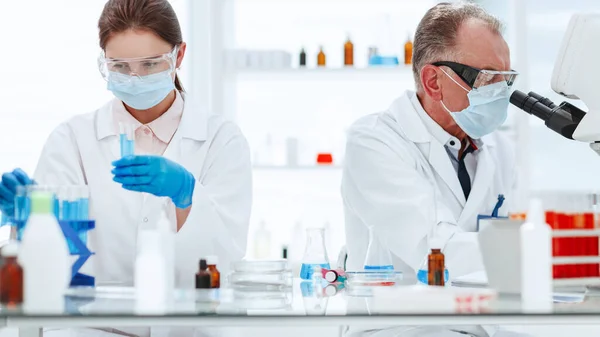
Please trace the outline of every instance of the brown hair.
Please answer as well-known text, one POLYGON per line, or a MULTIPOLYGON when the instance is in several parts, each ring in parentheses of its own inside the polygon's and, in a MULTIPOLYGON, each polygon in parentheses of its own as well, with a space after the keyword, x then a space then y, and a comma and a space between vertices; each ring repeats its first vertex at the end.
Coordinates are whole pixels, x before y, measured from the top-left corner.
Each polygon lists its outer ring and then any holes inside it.
MULTIPOLYGON (((100 48, 104 51, 108 40, 112 35, 126 31, 130 29, 145 30, 152 32, 174 47, 182 43, 182 33, 178 19, 173 9, 168 0, 109 0, 105 5, 98 23, 100 48)), ((177 74, 175 77, 175 86, 180 92, 184 91, 177 74)))
POLYGON ((462 23, 470 19, 477 19, 483 21, 486 25, 488 29, 501 35, 503 27, 500 21, 495 17, 488 13, 481 7, 475 3, 467 2, 460 2, 456 3, 440 3, 428 10, 420 22, 415 33, 413 49, 413 74, 417 91, 422 91, 422 86, 420 76, 421 70, 425 65, 440 61, 456 61, 457 55, 454 49, 457 33, 462 23))

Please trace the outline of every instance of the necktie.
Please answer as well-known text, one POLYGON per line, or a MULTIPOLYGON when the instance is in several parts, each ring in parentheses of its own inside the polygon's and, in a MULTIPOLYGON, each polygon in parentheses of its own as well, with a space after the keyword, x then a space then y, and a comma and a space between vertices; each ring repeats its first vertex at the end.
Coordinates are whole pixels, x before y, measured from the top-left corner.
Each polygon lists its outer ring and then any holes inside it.
POLYGON ((475 150, 470 144, 463 152, 459 160, 458 171, 458 178, 462 188, 465 198, 468 199, 471 189, 471 183, 470 179, 464 160, 467 154, 471 153, 475 150))

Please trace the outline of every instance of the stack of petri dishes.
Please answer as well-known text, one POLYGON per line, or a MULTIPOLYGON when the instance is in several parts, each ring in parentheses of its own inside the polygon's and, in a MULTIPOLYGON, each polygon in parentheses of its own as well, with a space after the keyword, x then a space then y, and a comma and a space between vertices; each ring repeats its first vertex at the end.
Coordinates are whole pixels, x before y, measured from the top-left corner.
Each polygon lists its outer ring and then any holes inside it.
POLYGON ((279 290, 293 287, 293 277, 292 272, 287 260, 244 260, 233 263, 232 267, 233 271, 228 278, 228 283, 230 287, 235 289, 279 290))

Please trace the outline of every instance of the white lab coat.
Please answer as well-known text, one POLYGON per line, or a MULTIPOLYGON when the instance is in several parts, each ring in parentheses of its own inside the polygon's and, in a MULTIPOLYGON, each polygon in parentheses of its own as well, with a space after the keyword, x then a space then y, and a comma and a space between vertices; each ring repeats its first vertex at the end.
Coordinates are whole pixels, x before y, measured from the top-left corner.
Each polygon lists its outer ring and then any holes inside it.
MULTIPOLYGON (((368 245, 368 225, 373 225, 377 236, 382 243, 393 255, 395 267, 403 272, 406 279, 414 280, 415 272, 427 254, 429 237, 435 224, 435 234, 448 242, 445 249, 446 263, 452 277, 483 269, 476 238, 478 214, 490 215, 500 194, 504 194, 508 201, 513 193, 516 171, 512 144, 497 132, 483 138, 483 145, 477 153, 477 168, 468 202, 466 202, 459 180, 444 146, 429 133, 411 102, 414 92, 408 91, 397 99, 388 110, 361 118, 349 129, 342 184, 342 195, 344 201, 348 258, 348 269, 362 269, 368 245)), ((505 212, 507 207, 503 206, 500 210, 505 212)))
MULTIPOLYGON (((147 221, 157 221, 162 205, 167 202, 173 229, 176 225, 175 209, 170 199, 128 191, 112 180, 111 162, 120 157, 119 137, 114 128, 111 109, 113 103, 109 103, 91 113, 75 117, 57 127, 47 140, 34 176, 39 183, 53 185, 88 184, 90 192, 90 215, 96 222, 96 228, 89 233, 88 246, 95 254, 84 266, 82 272, 95 276, 97 285, 110 284, 132 286, 138 229, 147 221)), ((231 262, 242 258, 245 253, 252 199, 252 184, 250 155, 246 140, 236 125, 216 115, 209 115, 186 104, 179 127, 163 155, 182 165, 193 174, 196 180, 191 211, 186 222, 176 236, 176 275, 178 288, 193 288, 199 259, 208 255, 219 256, 219 269, 223 275, 227 275, 231 262)))
MULTIPOLYGON (((483 145, 477 153, 477 168, 468 202, 466 202, 458 177, 444 146, 430 134, 411 101, 415 93, 408 90, 385 111, 363 117, 353 124, 348 133, 342 184, 342 195, 345 209, 346 241, 348 255, 347 270, 362 270, 369 241, 368 226, 372 225, 379 241, 391 253, 395 269, 404 272, 404 283, 415 284, 416 272, 426 256, 428 249, 428 237, 434 232, 446 242, 445 250, 446 264, 451 278, 484 269, 476 237, 478 214, 490 215, 500 194, 504 194, 508 202, 514 193, 516 173, 512 142, 496 132, 483 138, 483 145)), ((373 329, 350 329, 347 335, 398 336, 456 336, 461 334, 442 328, 397 327, 383 330, 373 327, 373 329)), ((473 326, 458 328, 478 336, 493 335, 497 328, 473 326)), ((506 215, 507 206, 503 206, 499 215, 506 215)))

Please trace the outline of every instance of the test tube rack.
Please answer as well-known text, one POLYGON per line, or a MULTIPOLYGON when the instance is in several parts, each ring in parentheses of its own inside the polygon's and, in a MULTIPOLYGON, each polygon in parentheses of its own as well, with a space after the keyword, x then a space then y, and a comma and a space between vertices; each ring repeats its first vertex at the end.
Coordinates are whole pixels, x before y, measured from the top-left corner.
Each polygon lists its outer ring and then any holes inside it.
POLYGON ((552 260, 554 279, 554 284, 558 286, 577 286, 600 285, 600 253, 597 249, 600 244, 600 228, 596 229, 554 229, 552 232, 554 256, 552 260), (586 251, 585 245, 596 247, 596 250, 593 255, 586 251), (558 254, 556 245, 560 245, 560 250, 558 254))
MULTIPOLYGON (((85 231, 86 233, 90 230, 95 228, 95 221, 89 221, 58 221, 62 231, 69 244, 70 255, 78 257, 72 265, 71 278, 70 286, 95 286, 95 281, 94 277, 79 272, 82 267, 85 263, 94 253, 90 251, 74 228, 76 228, 81 232, 85 231)), ((24 221, 13 221, 11 223, 16 227, 18 234, 24 229, 26 222, 24 221)), ((19 234, 17 239, 20 239, 19 234)))

